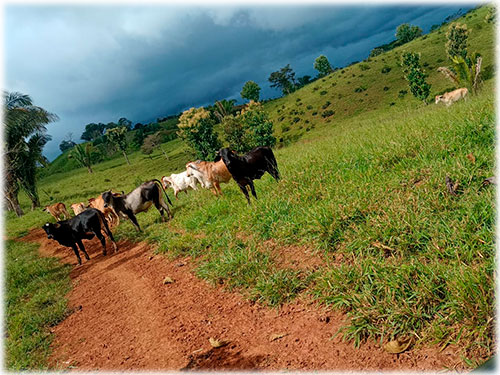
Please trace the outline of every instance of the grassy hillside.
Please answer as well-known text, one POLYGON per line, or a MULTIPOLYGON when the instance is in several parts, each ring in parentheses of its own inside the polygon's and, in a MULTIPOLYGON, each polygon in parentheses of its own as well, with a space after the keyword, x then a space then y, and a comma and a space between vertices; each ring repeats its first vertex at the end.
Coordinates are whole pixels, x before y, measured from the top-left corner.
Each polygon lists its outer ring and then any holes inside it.
MULTIPOLYGON (((200 277, 239 291, 253 300, 276 307, 299 296, 346 312, 350 319, 341 334, 357 343, 369 337, 385 341, 393 337, 412 336, 416 345, 432 343, 443 345, 453 343, 462 348, 464 356, 479 362, 493 352, 494 256, 494 188, 481 185, 485 178, 494 175, 494 81, 486 81, 481 94, 449 107, 421 104, 408 93, 400 99, 397 92, 408 89, 396 62, 396 55, 403 50, 418 50, 433 69, 428 68, 435 93, 450 85, 434 70, 444 58, 444 30, 439 30, 367 62, 369 69, 361 70, 357 64, 315 82, 287 97, 265 104, 268 112, 278 126, 286 124, 291 127, 284 134, 305 134, 308 119, 309 133, 298 142, 274 151, 283 177, 278 184, 267 174, 255 184, 259 199, 250 207, 234 182, 222 186, 225 196, 217 198, 205 189, 182 195, 174 203, 174 220, 161 224, 156 209, 137 216, 144 233, 136 233, 130 222, 124 221, 117 230, 117 236, 155 243, 159 252, 172 257, 190 255, 200 277), (330 100, 334 115, 325 119, 312 113, 324 105, 323 100, 330 100), (458 185, 457 195, 449 195, 445 182, 447 175, 458 185), (305 112, 295 124, 290 119, 296 107, 305 112), (392 67, 388 74, 380 73, 386 63, 392 67), (353 90, 365 84, 367 89, 359 94, 353 90)), ((169 160, 158 154, 151 159, 137 152, 131 155, 131 167, 120 158, 96 165, 92 176, 83 168, 43 178, 39 187, 67 205, 93 197, 110 188, 129 191, 143 181, 181 170, 192 155, 179 139, 169 142, 169 160)), ((493 63, 493 41, 492 26, 483 22, 485 9, 481 8, 466 16, 473 31, 470 38, 471 50, 482 51, 485 66, 493 63)), ((18 218, 7 215, 7 235, 17 237, 53 218, 40 210, 18 218)), ((42 204, 49 203, 47 197, 41 194, 42 204)), ((30 205, 22 196, 23 209, 30 205)))
MULTIPOLYGON (((445 49, 446 31, 449 25, 445 25, 440 28, 386 53, 366 60, 335 72, 306 86, 290 95, 265 104, 266 109, 272 118, 276 131, 286 144, 308 133, 314 128, 323 127, 333 128, 340 120, 375 110, 385 111, 393 106, 400 108, 414 108, 421 105, 411 94, 400 66, 401 56, 404 51, 417 52, 421 53, 421 63, 429 76, 427 81, 432 85, 429 100, 433 101, 434 96, 453 89, 453 85, 436 68, 448 65, 445 49)), ((483 71, 490 72, 495 62, 494 51, 494 23, 484 23, 484 18, 488 11, 488 7, 482 7, 470 12, 456 22, 467 24, 472 31, 469 37, 469 51, 479 51, 483 57, 483 71)), ((335 56, 330 59, 335 62, 335 56)))

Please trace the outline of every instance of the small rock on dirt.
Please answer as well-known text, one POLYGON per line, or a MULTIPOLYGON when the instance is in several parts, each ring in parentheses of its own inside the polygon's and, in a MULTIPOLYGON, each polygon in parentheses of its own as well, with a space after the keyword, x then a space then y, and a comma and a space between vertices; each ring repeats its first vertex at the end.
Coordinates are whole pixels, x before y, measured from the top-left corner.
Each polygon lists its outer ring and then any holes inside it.
POLYGON ((209 340, 210 343, 213 348, 218 348, 226 345, 230 342, 228 341, 217 339, 210 337, 209 340))
POLYGON ((286 333, 275 333, 270 335, 269 340, 271 342, 279 339, 282 338, 288 334, 286 333))
POLYGON ((174 282, 174 281, 171 277, 167 276, 166 276, 163 281, 163 284, 169 284, 174 282))

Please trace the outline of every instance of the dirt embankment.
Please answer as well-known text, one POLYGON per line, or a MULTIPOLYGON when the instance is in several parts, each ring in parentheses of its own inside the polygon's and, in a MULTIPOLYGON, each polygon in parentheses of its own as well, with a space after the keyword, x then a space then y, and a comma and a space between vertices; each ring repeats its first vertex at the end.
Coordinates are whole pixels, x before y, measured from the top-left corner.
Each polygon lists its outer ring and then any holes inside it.
POLYGON ((280 309, 271 309, 245 300, 238 294, 214 287, 194 276, 189 259, 169 260, 162 256, 153 256, 152 249, 145 244, 120 241, 118 253, 103 256, 101 244, 96 239, 84 242, 92 260, 83 262, 83 266, 76 266, 76 259, 71 249, 59 246, 55 241, 48 240, 41 229, 36 229, 23 239, 41 244, 40 251, 42 255, 59 257, 63 262, 75 265, 71 273, 73 287, 68 296, 72 313, 60 324, 53 329, 55 336, 50 363, 54 369, 97 370, 178 370, 182 369, 311 370, 321 369, 350 370, 441 370, 445 368, 462 369, 461 360, 451 346, 441 352, 436 348, 414 350, 398 355, 388 354, 374 342, 364 344, 358 349, 334 335, 344 320, 343 316, 302 301, 297 301, 280 309), (209 342, 210 337, 230 342, 222 347, 213 349, 209 342), (163 284, 166 275, 173 279, 173 283, 163 284), (271 341, 272 334, 285 336, 271 341))

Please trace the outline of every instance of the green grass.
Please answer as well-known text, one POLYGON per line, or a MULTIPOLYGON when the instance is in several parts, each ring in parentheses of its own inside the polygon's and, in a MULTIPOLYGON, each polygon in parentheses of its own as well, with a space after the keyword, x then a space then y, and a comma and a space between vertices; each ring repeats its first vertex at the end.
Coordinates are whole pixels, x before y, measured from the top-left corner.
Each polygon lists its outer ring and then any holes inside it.
MULTIPOLYGON (((354 65, 315 82, 288 96, 265 104, 278 132, 288 126, 286 145, 274 151, 283 177, 278 184, 267 174, 255 183, 259 198, 250 207, 234 182, 222 186, 225 195, 216 199, 207 189, 181 195, 174 202, 174 220, 160 224, 158 212, 153 209, 137 217, 145 232, 137 233, 129 221, 123 221, 116 231, 118 237, 151 242, 159 252, 173 258, 188 256, 194 261, 196 274, 211 283, 223 285, 263 304, 278 306, 302 295, 313 298, 319 303, 345 312, 350 319, 341 333, 356 344, 370 338, 385 340, 403 335, 414 335, 418 344, 457 344, 466 358, 485 359, 493 352, 494 260, 494 187, 482 187, 482 181, 494 174, 495 121, 493 80, 486 81, 481 94, 449 107, 421 104, 409 94, 399 98, 399 91, 408 89, 396 61, 402 50, 421 50, 423 61, 434 67, 429 79, 437 93, 450 85, 434 70, 444 62, 444 29, 365 62, 369 69, 354 65), (298 246, 307 249, 323 261, 315 272, 283 267, 277 248, 286 254, 287 249, 298 246), (449 195, 445 183, 446 175, 459 184, 456 196, 449 195), (326 102, 333 115, 322 118, 326 102), (385 65, 392 67, 388 73, 380 73, 385 65), (356 87, 366 87, 366 91, 354 92, 356 87), (474 163, 466 156, 471 153, 476 157, 474 163)), ((96 165, 91 176, 83 169, 48 176, 40 182, 42 204, 49 204, 48 195, 67 205, 90 198, 108 189, 130 191, 142 181, 181 171, 193 156, 178 139, 164 146, 169 151, 169 160, 158 154, 151 159, 137 152, 130 156, 132 167, 117 159, 96 165)), ((493 27, 483 22, 485 7, 471 12, 467 22, 473 30, 470 40, 471 50, 481 50, 485 66, 493 63, 493 27)), ((10 238, 22 236, 28 229, 54 219, 39 210, 18 218, 8 215, 7 233, 10 238)), ((28 211, 29 201, 21 195, 22 207, 28 211)))
POLYGON ((8 240, 6 244, 6 293, 4 297, 6 301, 6 339, 5 343, 6 355, 5 368, 13 371, 28 370, 47 370, 47 359, 50 352, 50 344, 52 340, 49 328, 62 321, 67 314, 67 308, 66 293, 70 290, 69 273, 70 267, 59 263, 55 258, 40 258, 37 253, 37 245, 8 240))

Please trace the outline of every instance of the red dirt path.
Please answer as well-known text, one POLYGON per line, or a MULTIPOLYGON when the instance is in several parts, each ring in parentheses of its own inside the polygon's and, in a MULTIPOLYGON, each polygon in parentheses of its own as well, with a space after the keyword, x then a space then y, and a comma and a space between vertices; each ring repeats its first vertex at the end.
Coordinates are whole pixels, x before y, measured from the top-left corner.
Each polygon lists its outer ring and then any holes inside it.
POLYGON ((249 302, 237 293, 225 291, 222 287, 214 287, 193 275, 189 259, 170 260, 160 255, 155 256, 148 244, 120 241, 118 253, 103 256, 101 244, 96 240, 86 241, 85 245, 91 259, 78 266, 73 251, 47 239, 42 229, 35 229, 24 240, 39 243, 41 255, 59 257, 62 262, 76 265, 71 272, 72 290, 68 296, 71 313, 65 320, 53 329, 55 336, 50 364, 54 369, 97 370, 175 370, 188 369, 209 370, 220 369, 243 370, 367 370, 441 370, 445 368, 463 369, 462 361, 451 346, 441 352, 436 348, 416 349, 397 355, 387 353, 374 342, 365 343, 359 349, 333 336, 342 323, 345 317, 304 301, 298 301, 278 309, 272 309, 249 302), (229 345, 214 349, 209 342, 210 337, 229 341, 229 345), (284 337, 271 342, 269 335, 287 333, 284 337), (162 284, 167 275, 175 281, 171 284, 162 284))

